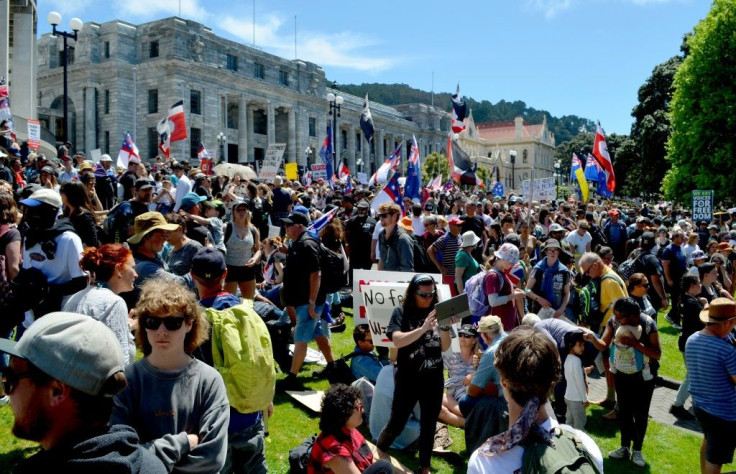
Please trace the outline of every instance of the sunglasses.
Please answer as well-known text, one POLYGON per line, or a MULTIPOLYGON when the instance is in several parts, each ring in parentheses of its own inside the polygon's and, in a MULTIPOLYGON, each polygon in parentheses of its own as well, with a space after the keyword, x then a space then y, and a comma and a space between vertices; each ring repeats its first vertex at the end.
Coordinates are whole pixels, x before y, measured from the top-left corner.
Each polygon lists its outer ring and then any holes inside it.
POLYGON ((436 293, 436 290, 432 290, 431 292, 422 292, 417 290, 416 293, 416 295, 422 298, 425 298, 434 297, 436 293))
POLYGON ((637 285, 645 288, 649 288, 650 286, 650 284, 648 283, 644 283, 639 285, 637 285))
POLYGON ((377 214, 377 217, 382 218, 384 218, 388 216, 393 215, 393 213, 381 213, 377 214))
POLYGON ((153 317, 145 317, 141 318, 141 324, 145 329, 152 330, 158 330, 162 322, 167 330, 172 331, 180 329, 187 317, 181 316, 176 316, 174 317, 167 317, 163 318, 153 317))
POLYGON ((593 266, 597 264, 599 262, 594 262, 585 270, 583 272, 584 275, 589 276, 589 273, 593 266))
POLYGON ((8 366, 7 368, 3 369, 3 375, 2 380, 4 387, 5 392, 8 396, 13 392, 18 383, 21 379, 33 377, 30 372, 16 372, 8 366))
POLYGON ((476 336, 468 334, 460 333, 458 333, 458 336, 461 338, 475 338, 476 336))

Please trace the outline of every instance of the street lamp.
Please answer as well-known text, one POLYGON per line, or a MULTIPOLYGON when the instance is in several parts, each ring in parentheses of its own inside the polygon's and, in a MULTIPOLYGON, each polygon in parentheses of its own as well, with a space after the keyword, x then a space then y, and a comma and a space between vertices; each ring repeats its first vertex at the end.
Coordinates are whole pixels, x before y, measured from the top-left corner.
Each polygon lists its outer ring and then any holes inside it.
POLYGON ((359 158, 356 162, 357 171, 360 172, 362 172, 362 167, 364 163, 362 159, 359 158))
MULTIPOLYGON (((344 100, 342 96, 331 93, 327 93, 327 99, 329 103, 329 111, 332 116, 332 134, 333 156, 333 173, 337 173, 337 165, 339 156, 337 144, 335 140, 337 125, 337 118, 340 117, 340 110, 344 100)), ((332 86, 335 90, 337 88, 337 84, 333 82, 332 86)))
POLYGON ((81 19, 75 17, 70 20, 69 25, 73 33, 57 30, 57 25, 61 24, 62 18, 60 13, 53 11, 47 15, 47 20, 52 26, 52 36, 63 36, 63 115, 62 140, 65 144, 68 140, 68 81, 67 77, 68 73, 68 39, 70 38, 76 41, 78 37, 77 33, 82 29, 83 23, 81 19))
POLYGON ((225 157, 224 152, 224 147, 227 142, 227 135, 220 131, 216 137, 216 138, 220 148, 220 162, 224 162, 225 157))
POLYGON ((312 151, 311 147, 307 147, 304 152, 305 152, 306 160, 306 166, 309 167, 310 163, 310 157, 312 153, 312 151))
POLYGON ((515 164, 516 154, 517 154, 515 150, 509 150, 510 162, 512 166, 512 184, 511 188, 515 190, 515 164))

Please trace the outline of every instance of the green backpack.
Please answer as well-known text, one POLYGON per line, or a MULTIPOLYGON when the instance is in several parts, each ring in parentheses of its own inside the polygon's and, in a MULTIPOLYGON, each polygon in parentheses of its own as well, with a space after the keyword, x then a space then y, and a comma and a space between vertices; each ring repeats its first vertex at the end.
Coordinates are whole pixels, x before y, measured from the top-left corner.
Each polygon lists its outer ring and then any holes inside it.
POLYGON ((522 460, 522 473, 527 474, 537 473, 554 474, 572 473, 589 474, 601 474, 593 458, 585 448, 582 441, 573 433, 557 427, 553 431, 554 448, 535 436, 529 442, 524 444, 525 448, 522 460))

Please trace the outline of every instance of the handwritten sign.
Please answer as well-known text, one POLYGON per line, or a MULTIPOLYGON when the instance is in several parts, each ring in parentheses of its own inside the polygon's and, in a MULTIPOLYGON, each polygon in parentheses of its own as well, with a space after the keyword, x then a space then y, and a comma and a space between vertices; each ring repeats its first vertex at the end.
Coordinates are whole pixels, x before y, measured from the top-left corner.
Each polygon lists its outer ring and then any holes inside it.
POLYGON ((554 177, 535 179, 533 190, 530 197, 530 180, 524 180, 522 183, 522 189, 521 193, 527 200, 531 198, 536 201, 546 200, 550 201, 556 199, 556 189, 554 177))
POLYGON ((366 173, 362 172, 358 172, 357 175, 358 181, 363 185, 367 185, 368 183, 368 178, 366 173))
POLYGON ((311 165, 312 176, 312 180, 315 181, 321 178, 321 179, 326 180, 327 178, 326 165, 323 163, 316 164, 311 165))
POLYGON ((286 144, 281 144, 273 143, 269 145, 260 170, 259 178, 262 180, 273 180, 278 175, 282 162, 283 155, 286 148, 286 144))
POLYGON ((27 120, 28 134, 28 148, 36 150, 40 149, 40 120, 27 120))
POLYGON ((714 194, 713 190, 692 190, 692 219, 694 222, 703 221, 710 222, 713 217, 713 204, 714 194))

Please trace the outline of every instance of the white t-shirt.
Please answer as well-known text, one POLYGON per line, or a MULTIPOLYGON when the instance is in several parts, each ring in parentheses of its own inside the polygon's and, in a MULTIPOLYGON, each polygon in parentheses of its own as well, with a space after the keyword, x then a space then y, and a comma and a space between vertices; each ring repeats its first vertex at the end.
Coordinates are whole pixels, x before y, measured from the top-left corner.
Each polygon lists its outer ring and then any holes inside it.
POLYGON ((192 190, 192 183, 190 179, 184 173, 178 180, 176 189, 175 200, 174 212, 178 212, 182 203, 183 197, 192 190))
MULTIPOLYGON (((521 473, 522 459, 524 451, 524 446, 517 445, 511 449, 495 456, 489 457, 478 454, 478 450, 474 451, 469 461, 467 474, 514 474, 521 473)), ((582 441, 585 448, 590 454, 598 468, 599 472, 603 473, 603 460, 600 450, 593 440, 586 434, 567 425, 560 425, 555 421, 550 418, 540 425, 542 429, 549 430, 558 426, 567 431, 573 433, 582 441)))
POLYGON ((412 215, 411 220, 412 218, 412 224, 414 235, 419 236, 423 235, 425 231, 425 227, 423 223, 423 220, 425 216, 421 215, 418 217, 412 215))
POLYGON ((573 247, 573 251, 578 257, 585 253, 587 245, 593 240, 589 232, 586 231, 581 237, 578 232, 575 231, 568 234, 568 235, 564 240, 568 242, 573 247))
POLYGON ((587 400, 585 377, 581 361, 579 357, 573 354, 568 354, 564 364, 564 372, 567 383, 564 398, 571 401, 579 401, 586 402, 587 400))
MULTIPOLYGON (((377 241, 380 233, 383 229, 382 225, 381 224, 380 222, 381 221, 377 222, 372 235, 372 240, 373 240, 377 241)), ((380 260, 380 247, 376 242, 375 251, 375 256, 376 260, 380 260)))

